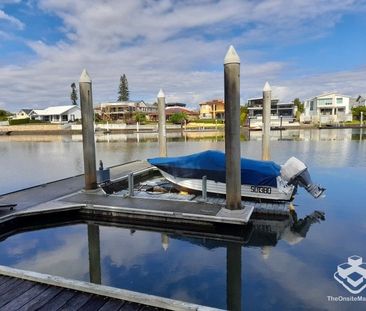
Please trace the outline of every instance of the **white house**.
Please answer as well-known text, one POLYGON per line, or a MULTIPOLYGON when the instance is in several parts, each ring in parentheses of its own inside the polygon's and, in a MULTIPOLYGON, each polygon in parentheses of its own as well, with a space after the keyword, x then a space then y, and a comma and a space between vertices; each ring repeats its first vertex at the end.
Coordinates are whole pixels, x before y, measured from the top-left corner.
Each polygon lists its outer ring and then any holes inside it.
POLYGON ((15 115, 14 119, 23 119, 30 118, 30 115, 33 110, 34 109, 22 109, 15 115))
POLYGON ((76 120, 81 119, 81 111, 79 106, 75 105, 69 105, 67 106, 57 106, 49 107, 45 109, 34 109, 30 114, 31 119, 35 120, 39 120, 54 123, 59 123, 72 122, 76 120))
POLYGON ((351 104, 351 96, 342 95, 337 93, 326 93, 307 100, 304 103, 304 114, 301 121, 309 121, 315 123, 319 122, 324 123, 335 123, 345 121, 352 121, 351 104))
POLYGON ((366 106, 366 97, 365 97, 361 95, 358 96, 358 97, 354 99, 353 104, 354 107, 365 106, 366 106))

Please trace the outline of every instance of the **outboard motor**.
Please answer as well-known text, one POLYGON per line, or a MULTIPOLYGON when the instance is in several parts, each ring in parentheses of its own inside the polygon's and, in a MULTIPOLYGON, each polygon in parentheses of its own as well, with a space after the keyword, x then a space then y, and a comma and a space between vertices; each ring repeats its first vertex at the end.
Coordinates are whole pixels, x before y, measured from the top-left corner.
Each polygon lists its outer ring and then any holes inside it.
POLYGON ((305 164, 301 161, 294 157, 291 157, 281 168, 281 177, 288 183, 296 186, 298 185, 304 188, 315 198, 319 198, 326 189, 319 186, 320 185, 313 184, 309 173, 305 164))

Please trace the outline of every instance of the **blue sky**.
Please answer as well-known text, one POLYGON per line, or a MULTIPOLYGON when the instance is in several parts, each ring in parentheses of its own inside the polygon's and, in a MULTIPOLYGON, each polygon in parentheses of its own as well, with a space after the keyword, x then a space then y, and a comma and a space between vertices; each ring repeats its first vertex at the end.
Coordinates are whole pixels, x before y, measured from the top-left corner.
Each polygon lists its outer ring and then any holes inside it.
POLYGON ((366 41, 364 31, 366 27, 366 0, 293 0, 264 0, 260 1, 244 0, 99 0, 82 1, 60 0, 0 0, 0 107, 14 112, 22 108, 39 108, 54 105, 69 104, 70 83, 77 82, 83 67, 87 69, 93 81, 94 104, 116 100, 119 76, 126 73, 129 83, 131 98, 153 102, 159 89, 163 88, 168 101, 183 101, 196 108, 201 101, 223 97, 223 59, 230 44, 234 45, 241 59, 241 102, 246 102, 247 98, 260 95, 265 82, 269 81, 273 88, 273 93, 283 101, 289 101, 296 97, 303 99, 323 93, 334 91, 353 96, 366 93, 366 41))

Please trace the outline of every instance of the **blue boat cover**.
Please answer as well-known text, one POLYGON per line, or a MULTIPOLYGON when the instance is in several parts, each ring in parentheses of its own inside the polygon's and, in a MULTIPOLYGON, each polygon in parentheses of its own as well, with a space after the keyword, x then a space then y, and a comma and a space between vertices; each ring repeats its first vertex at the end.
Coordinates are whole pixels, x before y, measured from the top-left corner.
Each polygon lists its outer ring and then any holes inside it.
MULTIPOLYGON (((207 179, 225 183, 226 171, 226 167, 225 154, 220 151, 209 150, 204 152, 194 154, 186 156, 176 157, 163 157, 148 159, 149 163, 166 172, 176 177, 185 178, 195 178, 200 179, 204 176, 207 176, 207 179)), ((277 186, 276 177, 280 175, 280 166, 272 161, 261 161, 241 158, 241 183, 257 186, 270 186, 275 187, 277 186)))

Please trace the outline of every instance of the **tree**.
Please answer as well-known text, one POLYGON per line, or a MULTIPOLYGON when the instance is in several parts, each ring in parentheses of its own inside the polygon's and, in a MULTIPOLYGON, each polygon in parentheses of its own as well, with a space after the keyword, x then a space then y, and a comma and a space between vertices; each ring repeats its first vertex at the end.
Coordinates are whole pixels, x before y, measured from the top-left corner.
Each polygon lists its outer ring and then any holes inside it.
POLYGON ((8 117, 11 116, 11 113, 5 110, 0 109, 0 121, 4 121, 8 120, 8 117))
POLYGON ((300 115, 304 112, 305 108, 304 110, 304 104, 302 103, 301 102, 299 98, 295 98, 293 102, 296 107, 297 107, 296 118, 298 120, 300 120, 300 115))
POLYGON ((136 122, 142 123, 146 122, 146 116, 145 114, 140 112, 136 112, 134 117, 136 122))
POLYGON ((305 112, 304 111, 304 104, 302 103, 301 102, 299 98, 295 98, 293 102, 295 103, 293 104, 297 107, 297 111, 299 111, 301 113, 305 112))
POLYGON ((72 88, 70 96, 72 104, 75 105, 77 105, 77 101, 78 99, 76 87, 75 83, 73 82, 71 85, 71 90, 72 88))
POLYGON ((247 119, 248 115, 248 108, 245 106, 240 106, 240 124, 241 126, 245 126, 246 124, 247 119))
POLYGON ((362 111, 365 119, 366 117, 366 107, 364 106, 356 106, 358 107, 353 107, 352 110, 353 119, 356 120, 360 120, 361 113, 362 111))
POLYGON ((129 95, 128 82, 125 74, 122 74, 124 75, 120 77, 120 81, 118 95, 119 93, 118 100, 119 101, 128 101, 129 99, 129 95))
POLYGON ((183 124, 184 120, 186 120, 188 119, 186 113, 182 112, 179 112, 172 114, 169 119, 173 124, 183 124))

